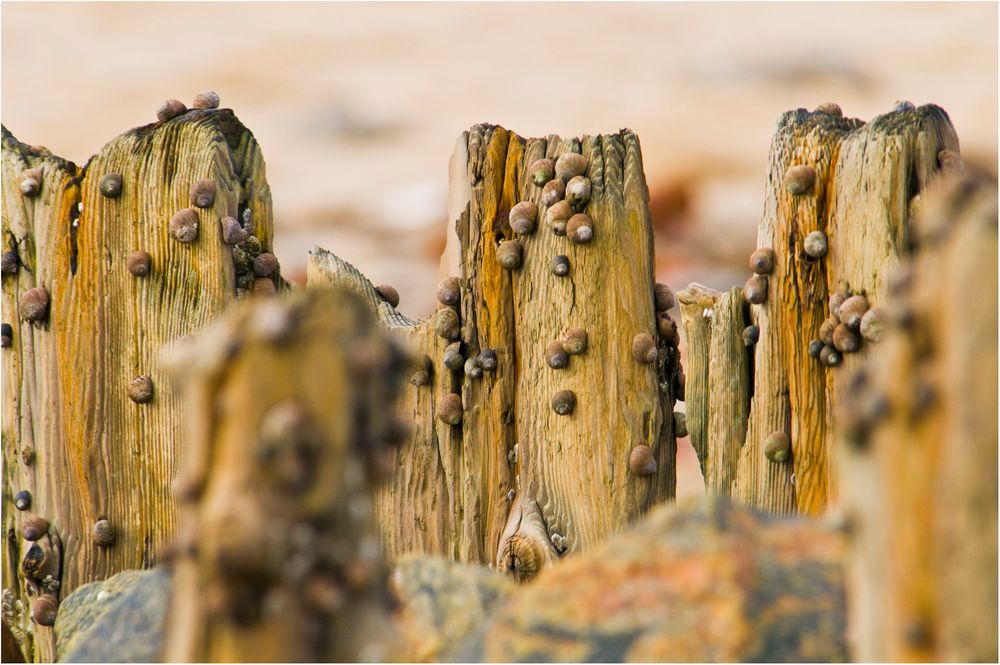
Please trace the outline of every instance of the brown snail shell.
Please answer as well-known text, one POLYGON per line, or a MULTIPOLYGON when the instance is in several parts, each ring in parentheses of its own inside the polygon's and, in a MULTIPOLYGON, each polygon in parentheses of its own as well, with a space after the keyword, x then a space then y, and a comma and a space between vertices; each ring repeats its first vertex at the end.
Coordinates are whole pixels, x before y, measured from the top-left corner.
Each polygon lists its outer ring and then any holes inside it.
POLYGON ((869 308, 868 302, 865 296, 859 294, 850 297, 842 304, 838 311, 839 321, 848 327, 857 330, 860 326, 862 318, 869 308))
POLYGON ((103 176, 99 183, 99 190, 102 195, 109 198, 116 198, 121 195, 123 185, 122 176, 116 173, 111 173, 103 176))
POLYGON ((26 197, 35 197, 39 192, 43 181, 41 169, 37 168, 31 168, 21 172, 18 178, 18 187, 20 192, 26 197))
POLYGON ((584 205, 589 201, 591 194, 591 183, 590 179, 581 175, 573 177, 567 182, 564 195, 566 200, 573 207, 578 209, 584 205))
POLYGON ((566 225, 566 234, 569 239, 578 244, 586 244, 592 241, 594 234, 594 225, 592 219, 584 213, 579 213, 572 216, 568 221, 566 225))
POLYGON ((565 329, 560 338, 561 345, 567 354, 574 355, 578 355, 584 353, 588 346, 588 335, 584 329, 577 327, 572 327, 565 329))
POLYGON ((762 304, 767 300, 768 288, 768 277, 755 274, 747 281, 744 287, 744 296, 747 301, 752 304, 762 304))
MULTIPOLYGON (((398 291, 392 285, 382 284, 375 287, 376 292, 393 308, 398 308, 400 301, 400 297, 398 291)), ((255 268, 256 264, 257 260, 255 260, 255 268)))
POLYGON ((108 519, 101 519, 94 523, 92 530, 92 539, 95 544, 100 547, 108 547, 115 543, 116 537, 116 530, 113 524, 108 519))
POLYGON ((665 311, 674 307, 675 303, 675 296, 672 290, 668 285, 661 283, 654 284, 654 303, 656 311, 665 311))
POLYGON ((575 410, 576 402, 576 394, 569 390, 561 390, 556 393, 553 398, 551 404, 553 410, 559 415, 569 415, 575 410))
POLYGON ((440 336, 447 340, 452 341, 457 340, 460 334, 460 319, 458 314, 452 308, 443 308, 438 310, 435 321, 435 332, 440 336))
POLYGON ((554 341, 549 343, 545 350, 545 359, 548 366, 553 369, 562 369, 568 366, 569 360, 569 355, 561 342, 554 341))
POLYGON ((141 277, 146 275, 150 272, 151 264, 151 257, 149 253, 141 250, 130 253, 126 260, 126 267, 130 274, 137 277, 141 277))
POLYGON ((222 236, 225 243, 231 245, 235 245, 245 241, 248 237, 248 232, 236 218, 230 216, 226 216, 221 218, 220 222, 222 227, 222 236))
POLYGON ((183 114, 187 111, 187 107, 183 103, 178 100, 170 99, 163 102, 156 112, 157 119, 162 122, 166 121, 183 114))
POLYGON ((31 604, 31 618, 37 624, 43 626, 53 626, 56 620, 58 607, 58 602, 53 594, 42 594, 33 600, 31 604))
POLYGON ((35 287, 24 292, 20 298, 19 302, 19 306, 21 317, 27 321, 34 322, 39 322, 43 321, 48 317, 50 302, 48 291, 43 287, 35 287))
POLYGON ((198 208, 209 208, 214 204, 216 193, 216 186, 215 182, 203 178, 191 186, 190 195, 191 204, 198 208))
POLYGON ((545 206, 551 206, 564 199, 566 188, 566 184, 560 179, 554 179, 546 183, 542 190, 541 201, 545 206))
POLYGON ((512 230, 519 235, 529 235, 535 232, 537 217, 537 207, 532 201, 522 201, 514 206, 511 210, 508 216, 508 221, 512 230))
POLYGON ((34 515, 25 518, 21 526, 22 535, 25 540, 35 542, 48 532, 49 522, 40 516, 34 515))
POLYGON ((833 102, 825 102, 816 107, 813 113, 823 113, 840 117, 843 113, 841 107, 837 104, 833 102))
POLYGON ((558 158, 555 163, 555 175, 556 177, 568 182, 571 178, 585 174, 589 165, 588 160, 580 154, 572 153, 565 153, 558 158))
POLYGON ((183 243, 190 243, 196 240, 198 236, 198 230, 199 220, 197 212, 192 208, 185 208, 175 213, 172 217, 169 223, 169 231, 171 236, 176 240, 183 243))
POLYGON ((555 167, 554 162, 550 159, 542 158, 532 162, 528 169, 531 178, 535 185, 541 187, 545 185, 555 177, 555 167))
MULTIPOLYGON (((278 264, 275 255, 269 252, 261 252, 258 256, 254 258, 252 266, 254 274, 258 277, 269 277, 277 270, 278 264)), ((396 294, 396 301, 398 305, 398 294, 396 294)), ((383 287, 375 287, 378 289, 383 287)))
POLYGON ((828 242, 826 234, 822 231, 817 230, 809 233, 803 240, 803 250, 806 255, 813 259, 820 259, 827 255, 828 249, 828 242))
POLYGON ((450 306, 454 306, 459 303, 461 294, 460 283, 459 279, 454 277, 450 277, 441 282, 437 287, 436 296, 439 302, 443 305, 450 306))
POLYGON ((462 421, 463 413, 463 408, 461 396, 452 392, 441 397, 437 406, 437 416, 441 421, 451 425, 457 425, 462 421))
POLYGON ((885 322, 887 318, 885 313, 880 307, 873 307, 866 312, 862 317, 860 324, 860 332, 864 338, 874 343, 880 342, 884 335, 886 326, 885 322))
POLYGON ((857 331, 850 328, 843 324, 839 324, 835 329, 833 335, 833 344, 836 349, 843 353, 849 353, 857 351, 860 347, 861 343, 861 338, 857 331))
POLYGON ((562 200, 557 202, 547 209, 545 216, 546 223, 555 235, 560 236, 565 235, 568 221, 573 215, 572 207, 567 201, 562 200))
POLYGON ((836 317, 830 317, 821 324, 819 332, 819 338, 823 344, 831 346, 833 345, 833 334, 839 322, 836 317))
POLYGON ((457 371, 463 368, 464 362, 464 358, 461 352, 461 342, 457 341, 447 346, 443 355, 443 363, 445 367, 452 371, 457 371))
POLYGON ((206 90, 196 95, 192 104, 192 108, 197 109, 214 109, 218 108, 220 101, 219 95, 215 92, 210 90, 206 90))
POLYGON ((751 254, 749 262, 751 270, 755 273, 761 275, 768 275, 772 273, 775 265, 775 255, 773 249, 769 248, 759 248, 751 254))
POLYGON ((632 345, 632 349, 633 357, 640 363, 647 364, 655 362, 658 356, 658 351, 654 338, 648 333, 639 333, 633 338, 632 345))
POLYGON ((496 250, 497 261, 504 270, 515 270, 521 268, 523 257, 523 248, 519 242, 511 240, 509 241, 502 241, 496 250))
POLYGON ((631 452, 629 459, 629 467, 633 474, 640 476, 650 476, 655 474, 658 468, 654 453, 648 445, 641 444, 634 447, 631 452))
POLYGON ((151 379, 148 375, 139 375, 131 380, 128 385, 127 390, 128 397, 134 402, 138 404, 145 404, 152 400, 153 396, 153 383, 151 379))
POLYGON ((551 265, 551 271, 554 275, 562 277, 568 275, 570 268, 570 263, 568 257, 564 255, 558 255, 553 258, 551 265))
POLYGON ((787 191, 794 195, 802 195, 810 193, 813 189, 816 181, 816 173, 813 167, 806 165, 796 165, 789 168, 786 173, 784 179, 784 183, 787 191))
POLYGON ((766 437, 763 445, 765 457, 769 460, 775 463, 784 463, 789 459, 791 452, 791 445, 788 437, 785 432, 778 431, 770 434, 766 437))
POLYGON ((2 253, 2 261, 0 271, 4 275, 10 275, 15 274, 18 272, 20 265, 19 255, 14 251, 7 251, 2 253))

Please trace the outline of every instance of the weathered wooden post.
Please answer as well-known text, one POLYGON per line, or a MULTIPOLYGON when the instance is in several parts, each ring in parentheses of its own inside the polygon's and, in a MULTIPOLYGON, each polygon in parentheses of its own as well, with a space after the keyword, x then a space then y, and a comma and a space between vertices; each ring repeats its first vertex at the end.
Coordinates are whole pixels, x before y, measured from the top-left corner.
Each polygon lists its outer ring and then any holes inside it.
POLYGON ((393 419, 393 404, 402 382, 405 363, 361 302, 350 292, 316 289, 246 307, 228 315, 174 361, 185 376, 185 404, 189 427, 180 482, 184 496, 164 657, 171 662, 300 662, 379 660, 391 657, 391 632, 386 621, 385 573, 374 525, 371 482, 385 472, 384 457, 400 436, 393 419))
POLYGON ((837 105, 826 105, 811 113, 802 109, 782 115, 772 144, 769 175, 756 252, 750 259, 754 275, 743 288, 750 315, 739 316, 737 308, 722 322, 716 296, 694 286, 679 295, 693 368, 700 368, 687 391, 691 409, 687 424, 696 448, 703 447, 707 487, 753 506, 776 512, 822 513, 837 497, 833 408, 851 389, 847 376, 872 350, 878 338, 877 321, 885 304, 885 284, 912 242, 911 209, 923 189, 957 159, 958 141, 945 112, 936 106, 904 105, 867 123, 843 117, 837 105), (743 443, 737 451, 732 440, 742 432, 739 408, 720 423, 709 416, 750 400, 743 443), (736 360, 736 339, 745 333, 748 344, 747 358, 736 360), (748 366, 753 368, 752 382, 742 380, 748 366))
MULTIPOLYGON (((193 110, 123 134, 110 142, 82 169, 41 149, 25 146, 3 129, 3 451, 5 463, 4 527, 7 565, 3 571, 4 619, 27 654, 32 652, 29 609, 36 624, 35 658, 53 659, 51 629, 59 598, 84 583, 127 569, 149 566, 174 530, 176 517, 171 489, 183 416, 178 399, 167 389, 156 357, 161 345, 198 331, 253 282, 253 256, 263 255, 271 244, 270 194, 258 145, 230 110, 193 110), (246 221, 226 235, 226 216, 246 221)), ((282 284, 275 268, 262 280, 282 284)))
POLYGON ((954 661, 989 662, 997 660, 997 436, 997 300, 997 191, 994 184, 960 177, 937 183, 924 193, 910 238, 916 251, 896 275, 888 290, 886 340, 850 377, 852 388, 836 413, 842 457, 843 515, 849 536, 849 602, 853 657, 865 661, 954 661))
POLYGON ((673 323, 656 313, 670 308, 674 296, 665 288, 654 289, 651 222, 638 138, 630 132, 579 139, 524 139, 500 127, 479 124, 460 137, 450 164, 451 189, 448 243, 442 262, 441 306, 432 320, 416 323, 401 317, 357 271, 326 251, 310 256, 309 283, 346 282, 365 294, 385 324, 406 339, 419 359, 401 408, 416 421, 411 439, 400 449, 394 481, 380 493, 377 505, 388 556, 416 550, 444 554, 463 561, 492 563, 524 580, 564 554, 586 547, 623 528, 653 504, 673 496, 675 451, 672 416, 679 362, 673 323))

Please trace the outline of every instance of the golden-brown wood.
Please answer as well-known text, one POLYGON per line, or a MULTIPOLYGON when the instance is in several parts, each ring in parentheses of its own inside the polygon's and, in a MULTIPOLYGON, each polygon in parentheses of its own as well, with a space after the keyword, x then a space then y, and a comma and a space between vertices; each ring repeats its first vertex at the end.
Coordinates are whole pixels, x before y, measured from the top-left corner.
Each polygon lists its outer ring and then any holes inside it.
POLYGON ((855 656, 858 660, 991 662, 997 660, 997 269, 997 192, 994 185, 966 179, 934 184, 921 198, 926 199, 912 238, 917 254, 905 264, 886 300, 897 326, 852 376, 854 390, 837 414, 841 445, 844 510, 850 535, 850 630, 855 656))
MULTIPOLYGON (((379 496, 378 510, 389 557, 413 550, 447 554, 464 561, 493 563, 519 577, 531 577, 517 562, 538 560, 545 566, 566 552, 583 548, 619 530, 653 504, 673 496, 675 443, 671 415, 679 355, 666 341, 658 342, 658 362, 643 365, 632 356, 633 337, 644 332, 656 338, 653 296, 652 233, 638 139, 630 132, 581 139, 524 139, 500 127, 477 125, 461 136, 451 162, 450 227, 441 273, 460 279, 460 349, 466 360, 489 348, 497 354, 497 369, 474 377, 442 367, 444 340, 434 337, 434 320, 397 326, 415 354, 427 354, 435 368, 430 384, 406 388, 403 412, 416 417, 412 439, 400 450, 395 481, 379 496), (595 222, 592 242, 578 245, 548 229, 540 187, 529 177, 528 166, 543 156, 554 160, 566 152, 579 152, 588 160, 592 194, 584 209, 595 222), (513 271, 502 268, 496 256, 500 242, 516 240, 507 218, 512 207, 525 199, 537 204, 537 229, 516 239, 523 247, 523 264, 513 271), (567 368, 554 369, 546 363, 545 348, 573 326, 587 331, 587 351, 570 357, 567 368), (651 476, 634 476, 627 465, 631 449, 640 443, 653 448, 658 470, 651 476), (435 417, 439 398, 448 393, 461 394, 463 409, 461 425, 446 425, 435 417), (556 392, 573 390, 577 403, 571 415, 558 415, 551 405, 556 392), (571 267, 568 276, 553 275, 550 262, 557 255, 567 255, 571 267)), ((314 253, 309 280, 350 281, 371 285, 314 253)))
POLYGON ((385 461, 394 437, 393 404, 403 378, 399 354, 376 324, 367 307, 351 292, 317 288, 246 306, 224 317, 188 350, 173 359, 185 379, 185 405, 189 423, 185 452, 210 462, 203 475, 197 465, 187 466, 181 478, 188 491, 176 547, 176 562, 164 657, 171 662, 314 662, 380 660, 392 657, 384 600, 385 575, 375 531, 371 497, 372 480, 385 472, 385 461))
MULTIPOLYGON (((946 114, 935 105, 912 109, 902 108, 866 123, 823 112, 792 111, 783 115, 773 140, 764 208, 758 232, 758 247, 774 249, 775 260, 764 303, 751 305, 751 319, 761 332, 753 354, 753 395, 745 437, 732 486, 733 496, 750 505, 776 512, 820 514, 837 498, 832 408, 851 388, 847 381, 852 369, 870 353, 871 344, 863 342, 858 353, 848 353, 839 367, 827 367, 808 355, 809 342, 819 338, 821 325, 830 316, 829 295, 842 291, 866 295, 871 306, 881 306, 882 288, 911 240, 910 208, 915 196, 932 181, 940 169, 938 154, 943 148, 957 152, 957 139, 946 114), (764 455, 764 443, 773 432, 786 432, 793 448, 791 464, 775 464, 764 455), (818 230, 826 234, 828 254, 814 259, 803 248, 807 235, 818 230), (813 181, 796 194, 786 181, 786 175, 803 172, 800 167, 812 168, 813 181)), ((701 323, 696 306, 685 307, 682 297, 682 309, 693 367, 702 367, 703 334, 690 335, 701 323)), ((725 391, 701 395, 702 376, 692 382, 695 427, 708 404, 730 400, 725 391)))
MULTIPOLYGON (((5 486, 12 493, 25 489, 33 494, 30 513, 11 511, 10 494, 5 494, 4 525, 7 534, 17 534, 25 514, 43 516, 63 546, 59 593, 66 595, 79 585, 126 569, 146 567, 157 559, 177 520, 169 484, 174 473, 182 412, 159 367, 156 354, 164 343, 197 332, 238 293, 231 248, 221 240, 219 218, 251 210, 251 230, 265 250, 271 243, 270 197, 262 159, 254 138, 228 110, 190 112, 172 120, 137 128, 112 140, 82 168, 16 141, 4 128, 2 161, 4 190, 2 238, 4 252, 16 252, 20 265, 16 273, 3 275, 3 320, 14 328, 10 348, 3 348, 5 486), (192 205, 190 187, 201 178, 214 181, 217 189, 214 204, 198 211, 199 233, 195 242, 179 243, 168 231, 173 214, 192 205), (32 287, 44 287, 49 296, 48 316, 36 322, 27 322, 21 300, 32 287), (22 195, 17 182, 27 168, 41 168, 42 187, 35 197, 22 195), (151 378, 152 398, 140 404, 129 398, 129 383, 141 375, 151 378), (126 268, 130 254, 145 250, 152 258, 148 274, 136 277, 126 268), (91 535, 95 524, 99 519, 109 520, 116 535, 109 546, 98 546, 91 535), (101 181, 111 173, 122 177, 118 196, 101 194, 101 181)), ((14 571, 26 545, 8 536, 3 588, 24 597, 14 571)), ((35 657, 51 660, 55 653, 40 644, 35 657)))

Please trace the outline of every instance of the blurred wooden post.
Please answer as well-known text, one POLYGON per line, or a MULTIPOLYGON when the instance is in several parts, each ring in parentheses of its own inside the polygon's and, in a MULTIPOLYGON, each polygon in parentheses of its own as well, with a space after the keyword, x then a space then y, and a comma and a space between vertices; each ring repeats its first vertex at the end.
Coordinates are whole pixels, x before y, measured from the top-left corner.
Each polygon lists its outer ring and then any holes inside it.
POLYGON ((915 256, 905 264, 893 284, 889 303, 893 327, 883 344, 851 377, 854 388, 837 413, 843 457, 844 516, 850 538, 849 580, 850 630, 855 659, 863 661, 995 662, 998 656, 997 499, 997 344, 997 191, 994 184, 966 178, 937 183, 922 195, 914 233, 915 256))
MULTIPOLYGON (((863 338, 857 353, 840 353, 840 366, 827 366, 809 355, 810 341, 821 339, 821 325, 832 318, 829 297, 836 293, 865 295, 871 308, 885 307, 884 284, 911 243, 910 208, 918 194, 930 184, 952 154, 957 154, 958 142, 947 115, 939 107, 909 105, 867 123, 842 117, 837 107, 809 113, 803 109, 783 114, 772 142, 770 168, 757 246, 773 249, 773 268, 767 271, 766 299, 760 304, 752 304, 750 322, 758 326, 760 339, 752 349, 753 388, 744 444, 736 457, 726 454, 728 482, 719 490, 752 506, 776 512, 821 513, 837 499, 833 407, 851 389, 847 377, 877 346, 863 338), (776 462, 765 456, 765 443, 772 435, 787 436, 792 452, 786 462, 776 462), (825 241, 828 252, 805 251, 806 237, 816 232, 809 240, 825 241)), ((731 395, 713 381, 693 381, 687 398, 708 412, 730 403, 731 395)), ((686 331, 704 327, 696 307, 681 307, 686 331)), ((713 441, 707 440, 705 457, 713 459, 713 441)), ((709 366, 704 360, 691 358, 691 366, 709 366)), ((720 378, 722 386, 734 383, 736 377, 720 378)), ((695 345, 692 353, 708 347, 695 345)))
POLYGON ((500 127, 478 124, 461 137, 452 158, 448 245, 442 261, 442 277, 456 277, 462 295, 453 307, 443 304, 433 319, 415 324, 398 316, 357 271, 325 251, 310 256, 309 283, 349 282, 362 291, 387 325, 409 341, 424 378, 407 388, 401 409, 416 420, 412 438, 400 450, 394 482, 380 492, 376 507, 389 557, 415 550, 448 555, 463 561, 494 564, 519 579, 527 579, 567 552, 583 549, 624 527, 652 505, 674 496, 676 447, 672 416, 679 361, 674 339, 658 337, 653 278, 652 231, 638 138, 630 132, 577 139, 524 139, 500 127), (593 240, 579 245, 551 230, 546 220, 549 208, 541 202, 542 186, 534 183, 528 167, 540 158, 556 159, 569 151, 583 154, 591 187, 589 202, 578 207, 593 219, 593 240), (546 363, 546 348, 570 328, 581 328, 587 335, 586 351, 570 356, 566 368, 554 369, 546 363), (537 206, 536 230, 515 235, 507 216, 521 200, 537 206), (656 469, 648 476, 629 471, 630 453, 638 445, 650 446, 656 469), (633 339, 644 332, 658 349, 656 362, 644 365, 633 357, 633 339), (552 405, 557 392, 570 390, 575 394, 575 407, 570 415, 558 415, 552 405), (509 250, 511 241, 519 244, 523 260, 513 269, 502 269, 497 255, 509 250), (442 423, 444 398, 460 400, 460 424, 442 423), (460 353, 455 371, 443 365, 448 343, 460 353), (476 368, 483 351, 496 353, 496 369, 476 368), (553 260, 561 255, 568 260, 568 275, 553 274, 553 260), (461 321, 455 338, 445 325, 434 331, 439 322, 461 321))
POLYGON ((404 364, 365 306, 353 295, 341 290, 316 289, 246 307, 228 315, 172 361, 185 380, 185 403, 189 426, 180 481, 184 497, 164 658, 172 662, 339 662, 390 658, 391 633, 385 620, 385 576, 373 521, 371 482, 391 468, 387 455, 399 434, 392 407, 401 384, 404 364))
POLYGON ((8 566, 4 566, 5 619, 19 635, 23 650, 43 661, 54 658, 50 628, 35 626, 40 640, 32 649, 26 616, 30 596, 63 597, 81 584, 155 562, 175 525, 174 501, 170 491, 183 415, 179 403, 167 387, 155 356, 163 343, 196 333, 237 295, 238 277, 231 248, 221 240, 220 216, 252 215, 249 230, 266 250, 271 244, 270 196, 257 143, 229 110, 191 111, 176 118, 132 130, 110 141, 84 168, 20 143, 4 128, 2 170, 4 201, 2 222, 4 343, 3 382, 4 526, 8 566), (215 183, 214 203, 191 212, 200 227, 193 243, 175 241, 168 228, 173 214, 192 205, 191 185, 204 178, 215 183), (37 553, 20 535, 28 517, 46 520, 49 534, 36 543, 37 553), (135 277, 134 251, 148 252, 148 273, 135 277), (21 562, 45 553, 45 570, 29 572, 21 562), (24 511, 13 510, 13 494, 30 492, 30 507, 24 511), (104 179, 113 173, 121 177, 117 192, 104 179), (37 168, 35 192, 23 179, 37 168))

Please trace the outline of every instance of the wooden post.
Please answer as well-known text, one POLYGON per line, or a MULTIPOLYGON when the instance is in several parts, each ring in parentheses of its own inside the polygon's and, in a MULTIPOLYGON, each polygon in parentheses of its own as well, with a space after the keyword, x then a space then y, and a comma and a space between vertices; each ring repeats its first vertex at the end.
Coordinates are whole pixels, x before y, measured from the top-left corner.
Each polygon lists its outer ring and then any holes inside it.
POLYGON ((658 337, 653 281, 652 231, 638 139, 632 132, 576 139, 524 139, 500 127, 479 124, 460 137, 451 161, 451 192, 448 243, 442 262, 442 277, 456 278, 457 294, 430 320, 414 324, 398 316, 357 272, 329 253, 317 251, 310 257, 309 282, 353 282, 378 309, 383 322, 407 339, 418 360, 419 379, 404 395, 402 408, 416 420, 412 439, 401 448, 393 483, 382 491, 377 506, 389 557, 415 550, 448 555, 463 561, 495 564, 518 579, 528 579, 565 553, 582 549, 623 528, 653 504, 673 496, 675 451, 672 414, 679 361, 670 333, 658 337), (570 203, 546 205, 542 199, 543 185, 555 178, 531 171, 537 159, 557 160, 566 153, 576 153, 590 188, 589 198, 575 204, 593 223, 589 235, 583 218, 566 226, 570 203), (586 342, 566 356, 549 361, 547 348, 567 336, 586 334, 586 342), (637 446, 649 446, 651 456, 638 473, 630 470, 630 457, 637 446), (647 364, 635 359, 636 343, 646 354, 647 364), (553 270, 554 260, 569 267, 562 275, 553 270), (527 208, 528 221, 510 221, 527 208))
POLYGON ((185 375, 185 402, 189 425, 181 480, 185 501, 176 549, 178 553, 166 639, 166 659, 173 662, 293 661, 322 662, 389 658, 384 601, 385 576, 373 521, 371 481, 386 471, 385 456, 398 434, 392 406, 400 387, 404 364, 361 301, 342 290, 316 289, 238 310, 225 317, 174 363, 185 375))
MULTIPOLYGON (((917 254, 903 265, 886 293, 890 328, 885 341, 850 377, 854 388, 837 413, 840 436, 845 521, 852 541, 849 550, 850 630, 855 659, 866 661, 954 661, 989 662, 997 660, 997 379, 997 191, 994 184, 967 178, 938 183, 920 195, 922 211, 910 237, 917 254)), ((955 155, 948 157, 953 165, 961 165, 955 155)))
MULTIPOLYGON (((874 343, 848 327, 829 339, 821 357, 830 365, 810 356, 810 347, 840 324, 833 312, 847 296, 860 295, 869 309, 883 306, 883 286, 911 241, 910 206, 941 168, 940 154, 957 153, 958 140, 945 112, 936 106, 901 105, 897 110, 866 123, 842 117, 838 108, 830 107, 810 113, 802 109, 782 115, 771 148, 770 169, 757 246, 766 253, 745 291, 760 338, 753 348, 753 395, 746 427, 746 437, 738 456, 723 454, 731 495, 752 506, 776 512, 822 513, 837 496, 832 408, 850 389, 846 376, 869 354, 874 343), (776 462, 765 450, 769 444, 780 444, 783 436, 790 442, 791 455, 776 462), (861 347, 856 352, 844 351, 853 342, 861 347)), ((713 382, 694 381, 688 399, 704 412, 730 402, 730 395, 713 382)), ((705 324, 695 321, 697 307, 681 307, 688 334, 705 324)), ((694 345, 691 352, 704 354, 705 345, 694 345)), ((692 366, 706 366, 706 362, 691 357, 692 366)), ((736 378, 726 377, 721 384, 730 385, 736 378)))
MULTIPOLYGON (((4 197, 2 224, 4 341, 3 358, 3 450, 5 465, 4 526, 8 564, 3 573, 5 605, 51 602, 84 583, 154 562, 175 526, 176 515, 170 490, 183 414, 165 382, 156 357, 162 344, 197 332, 247 284, 246 271, 234 266, 234 251, 222 240, 220 217, 246 215, 256 251, 271 245, 271 209, 263 162, 255 140, 229 110, 192 111, 168 121, 137 128, 112 140, 82 169, 41 149, 22 145, 4 128, 2 170, 4 197), (204 179, 212 182, 215 196, 193 207, 191 186, 204 179), (47 526, 47 535, 34 544, 21 538, 28 523, 47 526), (48 562, 40 572, 27 570, 44 555, 48 562), (13 509, 13 496, 21 492, 23 511, 13 509), (172 225, 172 217, 187 208, 185 215, 172 225)), ((51 629, 38 626, 37 659, 52 660, 51 629)), ((25 635, 24 650, 33 651, 25 635)), ((21 611, 20 629, 27 628, 21 611)))

